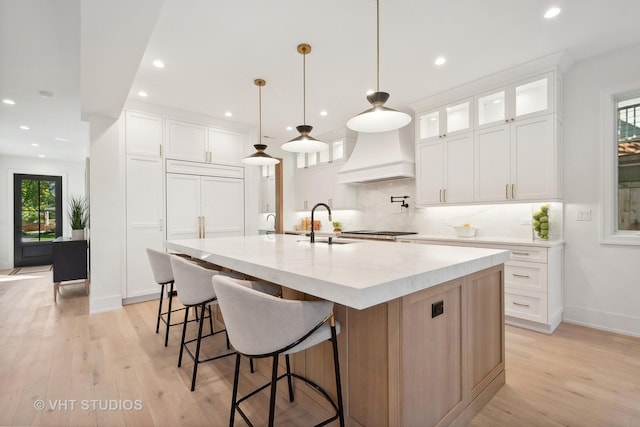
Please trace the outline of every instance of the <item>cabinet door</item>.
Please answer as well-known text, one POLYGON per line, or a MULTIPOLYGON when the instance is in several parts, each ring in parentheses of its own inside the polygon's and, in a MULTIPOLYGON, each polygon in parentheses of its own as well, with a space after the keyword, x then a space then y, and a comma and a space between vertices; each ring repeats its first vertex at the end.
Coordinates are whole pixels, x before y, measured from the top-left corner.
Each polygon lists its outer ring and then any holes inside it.
POLYGON ((211 153, 211 161, 214 162, 240 163, 243 157, 245 157, 245 151, 248 145, 246 135, 244 134, 209 128, 209 150, 211 153))
POLYGON ((244 180, 235 178, 213 177, 202 176, 201 179, 200 199, 201 207, 201 214, 204 218, 205 226, 205 237, 216 237, 239 236, 244 235, 244 180))
POLYGON ((447 137, 445 142, 446 152, 445 161, 446 181, 444 187, 443 201, 449 203, 473 202, 474 198, 474 179, 473 132, 467 132, 465 133, 447 137))
POLYGON ((520 119, 547 114, 554 111, 553 94, 553 73, 547 73, 547 74, 530 78, 514 84, 512 89, 513 93, 513 108, 511 116, 516 119, 520 119))
POLYGON ((311 210, 315 204, 320 203, 329 204, 332 197, 332 188, 333 180, 330 174, 333 168, 325 166, 307 167, 307 183, 306 181, 307 191, 308 209, 311 210))
POLYGON ((444 120, 439 109, 428 111, 423 114, 420 114, 416 123, 416 133, 419 142, 422 142, 440 138, 444 132, 444 120))
POLYGON ((161 157, 162 135, 162 117, 130 111, 127 111, 125 115, 125 138, 126 152, 129 154, 144 155, 156 157, 161 157))
POLYGON ((510 149, 509 124, 504 124, 476 131, 474 138, 475 176, 475 201, 504 201, 510 199, 510 149))
POLYGON ((166 174, 166 188, 167 240, 182 239, 193 239, 199 237, 199 222, 198 218, 201 216, 200 209, 200 177, 195 175, 177 174, 166 174))
POLYGON ((442 191, 444 188, 444 166, 443 162, 444 150, 444 143, 441 139, 437 141, 416 145, 416 183, 417 205, 429 205, 442 203, 442 191))
POLYGON ((163 251, 163 216, 162 159, 153 157, 128 155, 126 160, 126 290, 124 294, 128 297, 134 297, 159 292, 159 288, 154 280, 146 252, 146 247, 163 251))
POLYGON ((357 209, 357 191, 354 185, 350 184, 343 184, 339 183, 339 170, 342 168, 343 164, 339 163, 340 164, 335 164, 326 169, 327 176, 327 180, 331 185, 329 200, 328 205, 333 209, 357 209))
POLYGON ((511 142, 512 152, 511 156, 512 172, 512 198, 519 200, 543 200, 556 197, 555 190, 556 175, 555 156, 556 151, 554 133, 555 114, 536 117, 524 120, 518 120, 511 124, 511 142))
POLYGON ((275 212, 275 178, 272 176, 264 178, 261 178, 260 185, 260 212, 265 213, 271 213, 275 212))
POLYGON ((309 169, 305 168, 300 168, 295 170, 294 205, 294 210, 299 211, 310 210, 312 206, 309 206, 309 196, 308 181, 309 169))
POLYGON ((202 162, 208 161, 207 144, 208 129, 204 126, 173 120, 166 120, 166 138, 165 157, 169 158, 202 162))

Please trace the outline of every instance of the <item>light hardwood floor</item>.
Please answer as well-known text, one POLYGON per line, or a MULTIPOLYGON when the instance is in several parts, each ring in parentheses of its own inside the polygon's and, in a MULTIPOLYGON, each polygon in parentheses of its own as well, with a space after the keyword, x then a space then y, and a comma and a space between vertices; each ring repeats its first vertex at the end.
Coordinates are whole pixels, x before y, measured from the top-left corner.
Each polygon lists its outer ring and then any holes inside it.
MULTIPOLYGON (((195 393, 189 391, 192 362, 187 358, 180 369, 176 365, 180 334, 180 327, 172 328, 168 348, 163 347, 163 333, 155 334, 156 301, 125 306, 123 310, 88 316, 88 301, 81 284, 64 288, 57 304, 53 303, 51 273, 35 273, 33 279, 21 274, 13 278, 0 275, 0 426, 227 426, 233 368, 233 356, 200 365, 195 393), (38 400, 45 402, 45 410, 35 409, 38 400), (141 406, 141 410, 126 410, 133 405, 141 406), (99 410, 88 410, 95 404, 99 410)), ((563 323, 554 334, 549 336, 511 327, 506 328, 506 357, 507 383, 472 422, 472 426, 640 426, 640 339, 632 338, 563 323)), ((296 403, 290 404, 283 393, 278 399, 277 425, 312 425, 326 415, 299 392, 296 403)), ((257 426, 265 423, 267 396, 259 396, 247 407, 257 426)), ((242 368, 241 393, 267 380, 259 373, 250 374, 246 362, 242 368)), ((222 342, 210 338, 205 347, 209 355, 223 350, 222 342)))

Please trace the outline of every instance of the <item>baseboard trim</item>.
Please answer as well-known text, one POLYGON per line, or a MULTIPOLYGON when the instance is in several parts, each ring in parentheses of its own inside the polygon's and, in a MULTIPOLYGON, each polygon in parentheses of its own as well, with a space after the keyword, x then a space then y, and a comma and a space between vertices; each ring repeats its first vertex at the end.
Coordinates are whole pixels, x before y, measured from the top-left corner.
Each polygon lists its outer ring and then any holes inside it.
POLYGON ((569 323, 575 324, 605 331, 636 337, 640 337, 640 317, 630 316, 573 306, 565 306, 564 309, 563 321, 569 323))
POLYGON ((89 313, 94 314, 111 311, 117 310, 122 308, 122 296, 119 294, 115 295, 109 296, 108 297, 96 298, 90 297, 89 306, 90 304, 89 313))
POLYGON ((122 299, 122 304, 125 305, 154 300, 158 300, 159 299, 159 295, 156 291, 156 293, 125 298, 122 299))

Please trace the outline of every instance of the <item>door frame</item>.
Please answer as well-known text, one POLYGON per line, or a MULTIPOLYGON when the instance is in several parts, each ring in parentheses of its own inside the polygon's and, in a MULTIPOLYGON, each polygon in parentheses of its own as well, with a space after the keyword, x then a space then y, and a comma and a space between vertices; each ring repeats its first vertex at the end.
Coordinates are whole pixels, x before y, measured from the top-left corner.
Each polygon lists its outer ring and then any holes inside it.
POLYGON ((26 266, 50 264, 52 261, 52 245, 53 241, 27 243, 26 246, 50 246, 51 252, 51 256, 47 258, 45 255, 30 261, 23 258, 18 262, 17 253, 26 244, 22 240, 22 223, 21 219, 22 213, 21 204, 19 199, 21 199, 21 184, 19 189, 17 184, 26 180, 38 181, 54 181, 56 184, 55 207, 56 217, 56 225, 55 230, 56 238, 62 236, 64 227, 64 223, 65 213, 63 207, 63 201, 64 187, 62 175, 50 175, 27 173, 14 173, 11 182, 11 196, 13 200, 12 219, 12 229, 13 263, 14 269, 20 262, 21 266, 26 266), (46 260, 41 259, 46 257, 46 260))

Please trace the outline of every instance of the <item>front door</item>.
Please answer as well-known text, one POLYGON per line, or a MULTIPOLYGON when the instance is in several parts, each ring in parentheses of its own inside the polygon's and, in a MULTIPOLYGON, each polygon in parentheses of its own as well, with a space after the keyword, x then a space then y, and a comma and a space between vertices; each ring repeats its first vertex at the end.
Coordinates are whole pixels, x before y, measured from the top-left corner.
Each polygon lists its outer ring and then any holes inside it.
POLYGON ((52 264, 52 243, 55 238, 62 235, 62 180, 60 176, 53 176, 18 174, 14 174, 14 267, 42 265, 52 264))

